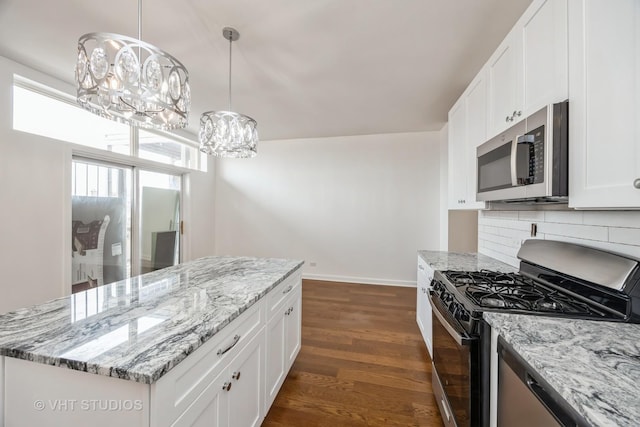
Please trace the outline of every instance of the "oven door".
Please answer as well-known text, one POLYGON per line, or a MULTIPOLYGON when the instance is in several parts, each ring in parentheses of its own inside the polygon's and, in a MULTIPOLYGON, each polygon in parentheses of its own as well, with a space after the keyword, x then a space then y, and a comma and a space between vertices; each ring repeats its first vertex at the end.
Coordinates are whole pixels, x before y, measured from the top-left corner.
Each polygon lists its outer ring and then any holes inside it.
POLYGON ((477 402, 472 402, 472 396, 477 397, 477 393, 473 389, 480 382, 472 377, 479 376, 478 368, 475 359, 477 357, 478 337, 469 336, 460 325, 443 306, 438 298, 430 295, 430 302, 432 307, 433 353, 433 389, 445 426, 465 426, 478 425, 477 402))

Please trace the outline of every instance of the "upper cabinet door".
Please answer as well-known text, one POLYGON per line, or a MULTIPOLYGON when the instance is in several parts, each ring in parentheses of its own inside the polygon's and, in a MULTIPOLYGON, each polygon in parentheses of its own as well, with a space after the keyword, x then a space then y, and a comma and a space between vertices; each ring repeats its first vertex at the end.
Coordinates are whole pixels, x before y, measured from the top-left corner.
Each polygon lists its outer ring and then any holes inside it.
POLYGON ((569 132, 570 138, 570 173, 569 206, 577 208, 640 208, 640 0, 571 0, 569 4, 569 88, 570 110, 569 132))
POLYGON ((489 89, 489 134, 495 135, 506 129, 521 117, 521 99, 520 99, 522 52, 517 31, 512 31, 502 43, 490 59, 487 66, 489 89), (520 110, 520 116, 517 115, 520 110))
POLYGON ((471 205, 467 208, 482 209, 485 207, 484 202, 476 202, 477 188, 477 154, 476 150, 478 146, 486 141, 487 115, 487 92, 485 74, 483 69, 470 84, 465 96, 467 123, 466 160, 467 194, 471 205))
POLYGON ((534 2, 521 19, 522 24, 520 28, 522 44, 523 78, 522 96, 523 102, 522 109, 524 118, 549 104, 563 101, 568 98, 568 29, 567 0, 544 0, 534 2))
POLYGON ((568 98, 568 57, 567 0, 534 0, 530 6, 488 61, 487 66, 488 90, 488 139, 494 136, 548 104, 563 101, 568 98))
POLYGON ((448 146, 448 201, 449 209, 464 209, 467 197, 466 178, 467 171, 464 170, 466 165, 466 135, 467 131, 466 124, 466 111, 464 99, 462 97, 457 104, 449 111, 448 146))

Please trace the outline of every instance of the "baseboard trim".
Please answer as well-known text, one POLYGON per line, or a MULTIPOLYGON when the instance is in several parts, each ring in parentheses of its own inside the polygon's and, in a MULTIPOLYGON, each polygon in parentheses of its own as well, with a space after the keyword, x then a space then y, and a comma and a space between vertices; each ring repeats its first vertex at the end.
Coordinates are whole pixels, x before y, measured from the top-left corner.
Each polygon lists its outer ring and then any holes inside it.
POLYGON ((353 283, 390 286, 409 287, 417 287, 416 281, 394 280, 380 279, 364 277, 341 276, 331 275, 309 274, 303 274, 302 277, 304 279, 325 281, 353 283))

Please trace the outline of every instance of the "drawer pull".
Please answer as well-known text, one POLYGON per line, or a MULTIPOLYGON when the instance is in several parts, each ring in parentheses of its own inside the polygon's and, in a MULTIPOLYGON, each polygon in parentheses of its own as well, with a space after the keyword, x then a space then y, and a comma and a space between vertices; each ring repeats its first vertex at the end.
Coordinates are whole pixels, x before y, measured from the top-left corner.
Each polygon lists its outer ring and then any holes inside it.
POLYGON ((634 186, 636 189, 640 189, 640 178, 634 180, 634 186))
POLYGON ((233 338, 233 342, 230 346, 223 350, 224 349, 219 349, 217 353, 218 357, 219 356, 223 355, 229 351, 238 343, 240 339, 240 335, 236 334, 233 338))
POLYGON ((293 286, 294 285, 289 285, 283 292, 283 294, 286 294, 292 290, 293 286))
POLYGON ((423 266, 419 264, 418 267, 419 269, 424 271, 425 270, 423 266))
POLYGON ((241 373, 240 371, 237 371, 233 373, 232 376, 233 379, 238 380, 240 379, 241 373))
POLYGON ((230 391, 232 385, 231 382, 225 382, 222 387, 222 389, 226 391, 230 391))

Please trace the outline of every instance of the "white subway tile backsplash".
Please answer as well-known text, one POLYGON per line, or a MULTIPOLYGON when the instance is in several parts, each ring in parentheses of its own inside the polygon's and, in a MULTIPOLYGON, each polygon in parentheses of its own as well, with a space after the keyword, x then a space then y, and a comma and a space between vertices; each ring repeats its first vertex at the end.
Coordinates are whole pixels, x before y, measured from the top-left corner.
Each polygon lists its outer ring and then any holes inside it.
POLYGON ((542 233, 549 235, 549 234, 559 236, 575 237, 584 239, 602 241, 608 241, 608 228, 603 226, 589 226, 573 224, 550 223, 546 222, 538 224, 538 230, 542 233))
POLYGON ((531 224, 517 220, 506 219, 494 218, 484 218, 480 224, 487 226, 491 226, 500 228, 504 228, 522 230, 529 230, 531 224))
POLYGON ((620 243, 630 245, 640 246, 640 228, 623 228, 611 227, 609 230, 609 241, 615 243, 620 243))
POLYGON ((584 220, 584 224, 634 228, 640 228, 640 211, 583 211, 584 220))
POLYGON ((543 211, 520 211, 519 214, 519 218, 520 220, 529 221, 544 221, 545 217, 545 212, 543 211))
POLYGON ((480 213, 481 217, 483 214, 485 217, 502 218, 512 219, 517 220, 518 218, 518 212, 516 211, 481 211, 480 213))
POLYGON ((516 256, 522 242, 530 237, 531 223, 536 223, 538 232, 536 238, 565 241, 590 246, 640 259, 640 211, 546 211, 480 211, 478 219, 479 228, 478 239, 479 252, 517 267, 520 263, 516 256))
POLYGON ((583 212, 569 211, 544 211, 544 221, 553 223, 576 224, 583 224, 583 212))

